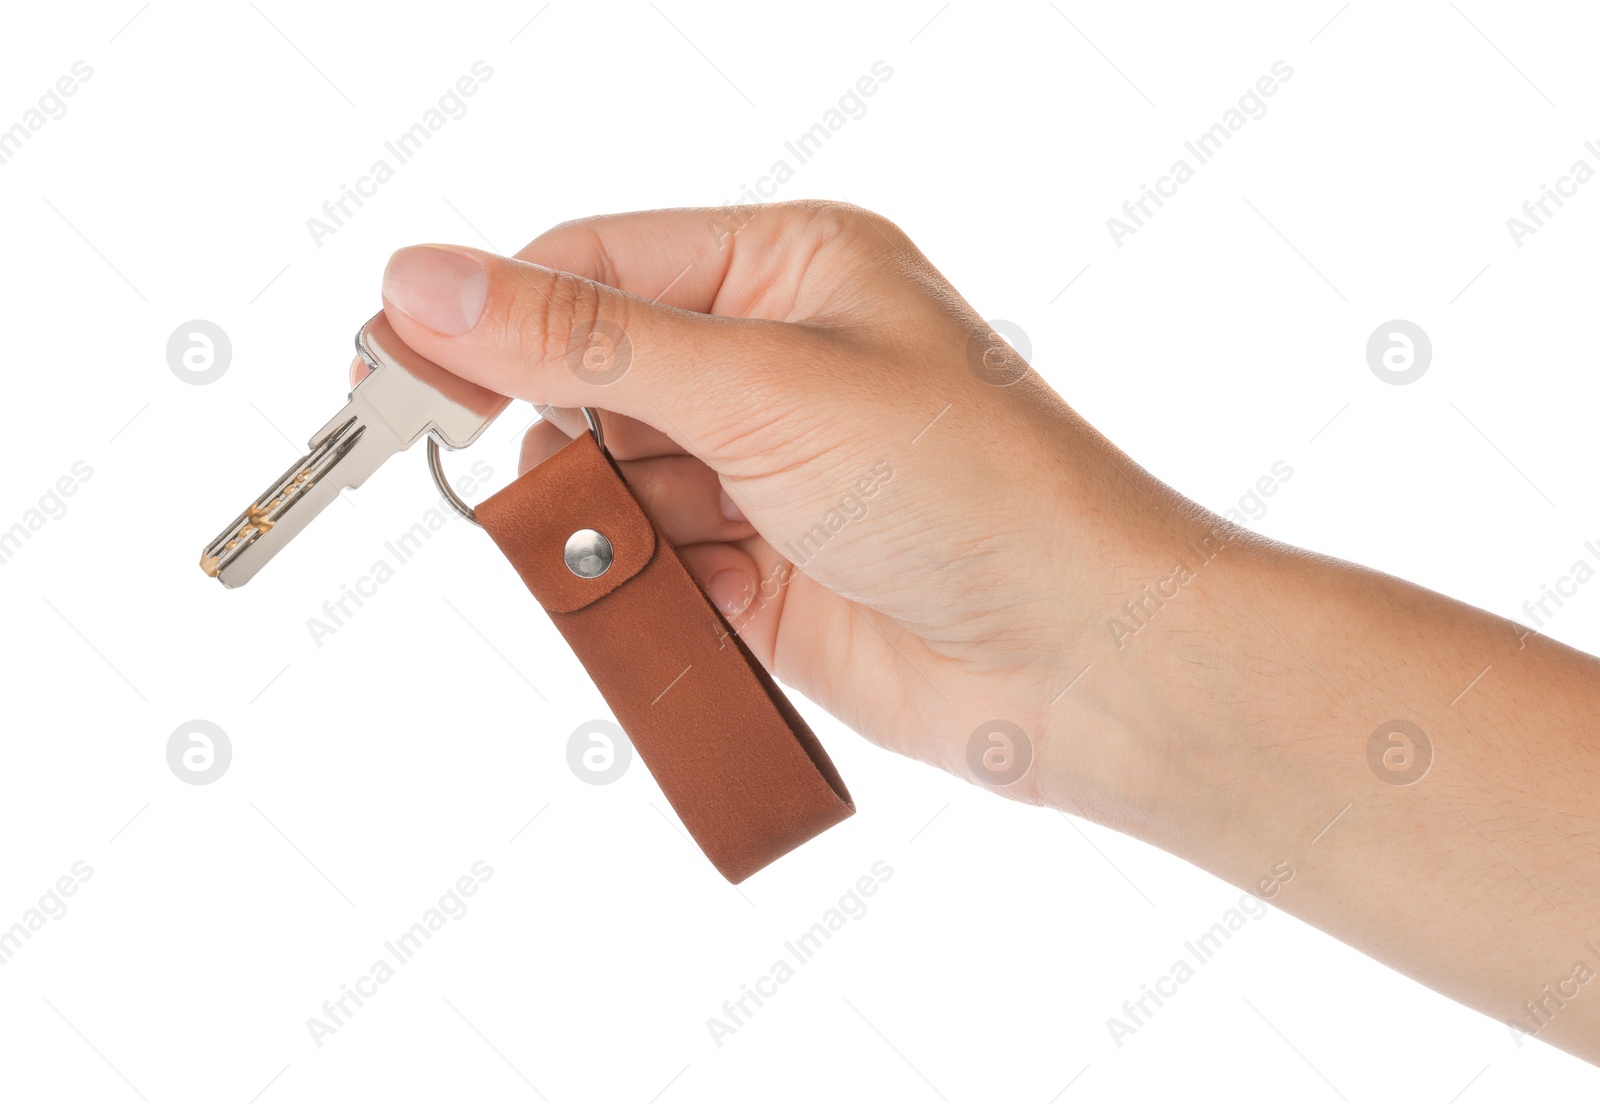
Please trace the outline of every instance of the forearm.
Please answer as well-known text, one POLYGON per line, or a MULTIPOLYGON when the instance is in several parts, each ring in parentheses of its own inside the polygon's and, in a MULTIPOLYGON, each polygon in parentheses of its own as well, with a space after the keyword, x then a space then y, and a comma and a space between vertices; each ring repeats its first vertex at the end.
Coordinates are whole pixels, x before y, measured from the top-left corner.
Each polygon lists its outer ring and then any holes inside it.
MULTIPOLYGON (((1110 822, 1249 890, 1445 994, 1592 1061, 1600 1061, 1600 921, 1600 662, 1504 620, 1383 574, 1281 547, 1239 532, 1218 532, 1205 545, 1206 527, 1184 522, 1189 539, 1131 561, 1156 574, 1173 561, 1187 561, 1192 578, 1155 602, 1130 579, 1133 611, 1113 601, 1107 615, 1134 631, 1122 636, 1110 625, 1094 665, 1099 712, 1111 718, 1130 771, 1110 822), (1408 753, 1402 737, 1412 725, 1426 738, 1408 753)), ((1046 799, 1073 796, 1058 756, 1044 765, 1046 799)))

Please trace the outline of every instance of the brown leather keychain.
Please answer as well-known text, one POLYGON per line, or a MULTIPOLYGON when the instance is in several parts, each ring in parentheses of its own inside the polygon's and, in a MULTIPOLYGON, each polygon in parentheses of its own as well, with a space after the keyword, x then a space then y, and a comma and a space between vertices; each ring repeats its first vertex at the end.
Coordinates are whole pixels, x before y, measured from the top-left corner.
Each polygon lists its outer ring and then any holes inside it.
POLYGON ((739 882, 855 811, 845 785, 812 731, 706 595, 641 508, 604 445, 597 416, 584 409, 591 429, 472 510, 573 649, 694 840, 728 881, 739 882))
POLYGON ((309 450, 203 550, 200 568, 229 588, 243 586, 346 487, 357 487, 387 459, 426 437, 429 468, 445 500, 465 518, 484 527, 568 641, 695 841, 726 879, 737 883, 855 811, 843 782, 810 729, 691 576, 641 508, 606 449, 596 413, 582 408, 591 433, 581 436, 474 509, 457 497, 443 476, 438 447, 469 447, 510 401, 450 373, 404 344, 380 311, 357 332, 356 347, 369 371, 351 390, 347 404, 309 441, 309 450))

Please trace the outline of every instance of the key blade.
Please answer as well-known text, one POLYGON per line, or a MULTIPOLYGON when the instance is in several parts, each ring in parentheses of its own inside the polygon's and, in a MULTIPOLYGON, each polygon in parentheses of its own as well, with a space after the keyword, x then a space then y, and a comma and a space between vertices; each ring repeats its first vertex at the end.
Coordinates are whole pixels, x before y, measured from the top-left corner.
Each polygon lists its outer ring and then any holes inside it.
POLYGON ((348 487, 357 487, 401 447, 386 427, 368 422, 361 403, 354 399, 312 443, 310 452, 288 469, 204 550, 200 567, 229 588, 242 586, 348 487))
POLYGON ((427 433, 454 450, 470 445, 511 401, 449 372, 412 350, 401 341, 381 312, 363 326, 356 337, 357 350, 371 370, 354 388, 345 407, 312 438, 309 452, 258 497, 202 554, 201 569, 231 588, 245 583, 346 488, 359 486, 390 456, 407 449, 427 433))

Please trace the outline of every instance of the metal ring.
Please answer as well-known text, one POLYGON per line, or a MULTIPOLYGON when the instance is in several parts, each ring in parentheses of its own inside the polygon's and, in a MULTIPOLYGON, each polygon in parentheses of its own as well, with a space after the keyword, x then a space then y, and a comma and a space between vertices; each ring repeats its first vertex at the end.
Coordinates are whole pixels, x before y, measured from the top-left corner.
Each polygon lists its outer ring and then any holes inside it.
MULTIPOLYGON (((438 441, 430 434, 427 438, 426 447, 429 471, 435 484, 443 499, 458 515, 477 526, 482 527, 472 507, 463 501, 449 485, 443 470, 438 441)), ((582 407, 582 414, 601 451, 605 451, 604 438, 597 411, 588 407, 582 407)))

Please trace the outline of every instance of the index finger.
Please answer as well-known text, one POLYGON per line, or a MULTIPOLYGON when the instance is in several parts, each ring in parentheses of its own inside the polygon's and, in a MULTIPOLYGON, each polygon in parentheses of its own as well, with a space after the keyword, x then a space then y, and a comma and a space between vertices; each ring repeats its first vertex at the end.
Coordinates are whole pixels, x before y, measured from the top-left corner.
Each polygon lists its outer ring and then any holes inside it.
POLYGON ((514 255, 517 259, 574 274, 653 302, 704 314, 721 313, 741 314, 735 304, 725 303, 724 286, 734 258, 733 239, 750 215, 731 208, 680 208, 596 216, 563 223, 537 237, 514 255))

